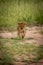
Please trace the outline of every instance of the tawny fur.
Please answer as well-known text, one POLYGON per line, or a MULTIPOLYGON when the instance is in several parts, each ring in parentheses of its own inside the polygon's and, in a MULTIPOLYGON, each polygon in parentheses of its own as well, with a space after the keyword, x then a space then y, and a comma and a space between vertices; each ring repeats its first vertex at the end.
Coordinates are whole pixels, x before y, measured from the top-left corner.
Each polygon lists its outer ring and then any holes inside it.
POLYGON ((18 23, 18 29, 17 27, 18 32, 18 36, 22 37, 23 39, 25 36, 25 23, 18 23))

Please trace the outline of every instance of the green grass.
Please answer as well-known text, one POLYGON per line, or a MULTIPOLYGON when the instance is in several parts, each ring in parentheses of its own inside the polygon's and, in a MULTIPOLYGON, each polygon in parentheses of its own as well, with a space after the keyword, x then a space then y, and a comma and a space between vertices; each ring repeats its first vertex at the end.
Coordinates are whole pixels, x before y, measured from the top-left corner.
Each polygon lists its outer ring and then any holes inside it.
POLYGON ((40 34, 43 34, 43 31, 39 31, 40 34))
POLYGON ((15 62, 16 61, 27 62, 34 61, 35 62, 43 58, 43 45, 39 45, 31 44, 26 43, 22 44, 19 43, 20 40, 16 39, 0 39, 0 51, 2 54, 1 56, 0 54, 0 58, 1 58, 3 63, 15 62))
POLYGON ((27 39, 29 40, 33 40, 35 39, 31 37, 29 38, 27 39))
POLYGON ((17 27, 17 23, 20 22, 26 22, 28 26, 29 25, 38 25, 38 24, 42 25, 43 23, 43 0, 0 0, 0 30, 16 30, 17 27))

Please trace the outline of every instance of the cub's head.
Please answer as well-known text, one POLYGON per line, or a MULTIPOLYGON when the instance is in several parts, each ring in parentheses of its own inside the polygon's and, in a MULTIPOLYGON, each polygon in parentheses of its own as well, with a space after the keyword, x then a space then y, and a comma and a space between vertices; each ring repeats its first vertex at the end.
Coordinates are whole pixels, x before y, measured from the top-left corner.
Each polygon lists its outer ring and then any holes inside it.
POLYGON ((25 27, 25 23, 18 23, 18 26, 21 27, 25 27))

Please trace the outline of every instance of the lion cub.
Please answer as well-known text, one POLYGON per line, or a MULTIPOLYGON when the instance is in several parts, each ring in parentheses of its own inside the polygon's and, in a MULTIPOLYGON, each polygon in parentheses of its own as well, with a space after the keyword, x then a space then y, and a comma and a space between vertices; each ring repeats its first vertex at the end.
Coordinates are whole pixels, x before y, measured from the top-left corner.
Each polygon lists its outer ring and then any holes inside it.
POLYGON ((25 36, 25 23, 18 23, 18 29, 17 27, 18 32, 18 36, 20 36, 22 38, 26 37, 25 36))

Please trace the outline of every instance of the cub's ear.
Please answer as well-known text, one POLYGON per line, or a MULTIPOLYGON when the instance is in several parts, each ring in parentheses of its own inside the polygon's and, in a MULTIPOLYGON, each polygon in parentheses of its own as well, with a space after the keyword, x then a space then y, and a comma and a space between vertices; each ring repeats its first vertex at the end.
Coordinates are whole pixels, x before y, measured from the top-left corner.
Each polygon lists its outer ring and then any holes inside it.
POLYGON ((20 23, 17 24, 20 25, 20 23))

